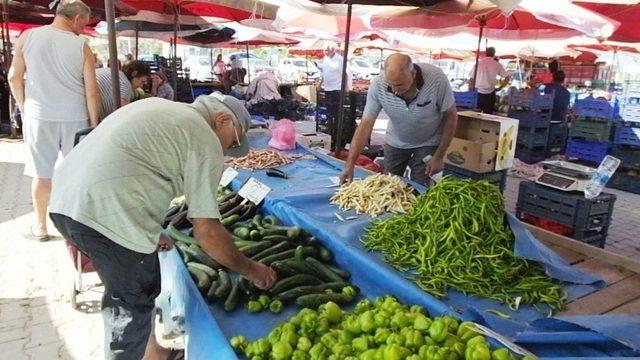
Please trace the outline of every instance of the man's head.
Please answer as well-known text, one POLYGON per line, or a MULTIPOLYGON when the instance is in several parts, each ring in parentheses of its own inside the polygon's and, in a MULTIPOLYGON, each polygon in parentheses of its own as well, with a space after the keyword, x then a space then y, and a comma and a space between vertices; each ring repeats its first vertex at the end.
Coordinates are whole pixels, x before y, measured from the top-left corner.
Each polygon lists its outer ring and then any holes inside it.
POLYGON ((203 104, 209 113, 209 119, 211 127, 218 137, 222 146, 225 155, 236 157, 245 156, 249 150, 249 146, 246 134, 250 127, 251 123, 250 115, 241 101, 231 96, 224 95, 218 92, 211 93, 213 94, 200 96, 193 102, 203 104), (217 106, 221 103, 223 107, 217 106))
POLYGON ((337 50, 337 45, 334 43, 330 43, 326 45, 324 51, 325 55, 329 57, 333 57, 335 54, 337 50))
POLYGON ((148 65, 142 61, 135 60, 124 66, 123 71, 131 83, 134 89, 141 88, 148 82, 150 74, 150 69, 148 65))
POLYGON ((487 47, 485 52, 487 57, 491 57, 491 58, 495 57, 495 55, 496 51, 494 47, 487 47))
POLYGON ((557 60, 554 60, 548 63, 548 68, 550 72, 554 73, 558 71, 559 69, 559 64, 557 60))
POLYGON ((403 95, 413 88, 414 81, 416 76, 416 71, 413 65, 412 59, 407 55, 396 53, 386 58, 384 67, 385 69, 385 78, 391 89, 396 95, 403 95))
POLYGON ((78 35, 82 34, 89 21, 91 14, 90 8, 80 0, 62 0, 58 5, 56 11, 56 17, 61 19, 66 22, 73 32, 78 35))
POLYGON ((563 84, 565 80, 565 75, 564 71, 558 70, 554 72, 553 71, 552 77, 553 75, 553 80, 554 82, 559 84, 563 84))

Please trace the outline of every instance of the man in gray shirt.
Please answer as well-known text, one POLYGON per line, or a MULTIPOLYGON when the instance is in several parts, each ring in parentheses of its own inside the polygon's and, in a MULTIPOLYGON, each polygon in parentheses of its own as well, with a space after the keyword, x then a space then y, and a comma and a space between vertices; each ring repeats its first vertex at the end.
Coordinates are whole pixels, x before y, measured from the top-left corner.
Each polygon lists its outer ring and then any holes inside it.
POLYGON ((406 168, 410 167, 412 180, 425 184, 428 177, 442 171, 444 164, 444 156, 454 134, 457 122, 457 112, 452 90, 445 74, 437 67, 427 64, 414 64, 409 56, 401 54, 393 54, 385 60, 385 72, 372 81, 368 90, 367 101, 361 122, 356 131, 350 144, 349 156, 340 178, 342 182, 351 181, 356 159, 363 149, 370 136, 379 113, 383 109, 390 119, 386 135, 386 143, 384 149, 384 164, 385 172, 402 176, 406 168), (430 160, 426 163, 422 160, 430 154, 430 160))

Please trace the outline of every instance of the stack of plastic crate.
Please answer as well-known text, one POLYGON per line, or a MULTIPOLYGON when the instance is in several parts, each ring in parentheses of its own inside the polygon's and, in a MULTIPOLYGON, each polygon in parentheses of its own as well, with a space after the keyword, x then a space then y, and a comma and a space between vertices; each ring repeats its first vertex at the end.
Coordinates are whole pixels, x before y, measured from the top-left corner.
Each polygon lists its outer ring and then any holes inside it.
POLYGON ((554 155, 564 154, 565 152, 568 134, 568 126, 566 122, 555 123, 551 122, 549 129, 549 133, 546 150, 546 157, 548 158, 554 155))
POLYGON ((553 94, 541 94, 531 91, 513 92, 509 97, 509 106, 508 117, 518 119, 519 123, 516 151, 516 157, 522 161, 528 163, 535 163, 545 159, 551 121, 551 113, 553 106, 553 94))
POLYGON ((566 154, 567 156, 596 164, 601 162, 604 157, 610 152, 614 126, 619 113, 618 104, 617 100, 612 102, 605 100, 601 100, 590 98, 575 101, 573 109, 573 115, 574 117, 569 130, 569 138, 567 142, 566 154))
POLYGON ((490 183, 496 185, 502 193, 506 185, 507 174, 507 170, 503 170, 485 173, 479 173, 455 166, 446 164, 443 171, 443 175, 450 176, 462 179, 486 180, 490 183))
POLYGON ((640 194, 640 82, 636 81, 625 82, 624 97, 624 103, 622 106, 621 117, 620 121, 616 122, 611 153, 614 156, 620 159, 621 163, 619 168, 609 182, 607 186, 613 188, 630 192, 640 194))
POLYGON ((456 107, 459 109, 468 109, 473 110, 477 109, 478 94, 476 90, 465 92, 454 92, 454 96, 456 107))

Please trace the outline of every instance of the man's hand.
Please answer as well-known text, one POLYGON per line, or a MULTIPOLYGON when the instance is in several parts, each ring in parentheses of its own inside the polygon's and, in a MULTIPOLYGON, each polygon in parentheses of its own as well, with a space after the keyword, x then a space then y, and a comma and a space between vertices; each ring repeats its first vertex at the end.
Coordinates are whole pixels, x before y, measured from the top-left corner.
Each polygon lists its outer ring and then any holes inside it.
POLYGON ((159 237, 159 241, 157 247, 157 251, 161 252, 163 251, 167 251, 172 249, 174 245, 174 241, 166 235, 164 233, 160 233, 159 237))
POLYGON ((265 290, 271 287, 275 283, 277 279, 277 275, 275 271, 271 268, 259 262, 255 261, 251 261, 250 269, 244 276, 260 289, 265 290))
POLYGON ((443 157, 440 157, 432 156, 429 160, 426 165, 426 169, 425 174, 428 176, 432 176, 438 173, 443 170, 444 166, 444 164, 443 157))
POLYGON ((351 182, 353 179, 354 168, 349 166, 345 166, 345 168, 341 174, 339 178, 339 183, 340 185, 351 182))

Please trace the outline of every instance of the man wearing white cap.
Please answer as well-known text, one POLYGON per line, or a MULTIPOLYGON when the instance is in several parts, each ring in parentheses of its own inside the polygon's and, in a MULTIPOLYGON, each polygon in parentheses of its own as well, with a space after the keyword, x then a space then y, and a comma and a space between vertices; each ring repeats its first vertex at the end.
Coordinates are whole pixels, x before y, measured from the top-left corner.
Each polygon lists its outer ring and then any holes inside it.
POLYGON ((150 332, 154 300, 160 290, 160 270, 156 251, 171 248, 171 241, 161 234, 161 223, 171 200, 184 193, 189 209, 188 216, 194 225, 194 236, 203 250, 217 262, 247 278, 260 288, 268 288, 276 281, 276 274, 271 268, 247 258, 235 246, 230 235, 219 221, 221 217, 216 200, 216 192, 223 170, 223 155, 244 156, 249 150, 246 134, 250 124, 250 115, 240 102, 232 97, 216 93, 198 98, 191 105, 158 98, 150 98, 133 103, 112 113, 67 156, 54 175, 50 211, 53 222, 63 236, 90 257, 105 286, 102 308, 107 342, 105 346, 108 359, 142 359, 150 332))

